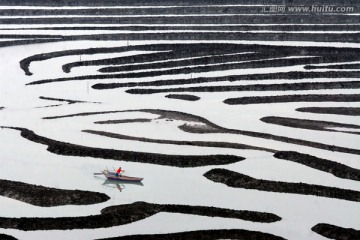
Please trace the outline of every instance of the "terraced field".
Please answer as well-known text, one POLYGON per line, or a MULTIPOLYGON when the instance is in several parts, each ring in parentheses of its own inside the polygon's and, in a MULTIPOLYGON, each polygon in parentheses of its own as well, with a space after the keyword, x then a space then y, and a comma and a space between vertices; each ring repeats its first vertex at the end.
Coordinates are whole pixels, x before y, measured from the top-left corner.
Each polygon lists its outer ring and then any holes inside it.
POLYGON ((187 0, 133 1, 90 1, 0 0, 0 239, 282 239, 360 239, 360 162, 360 120, 360 44, 359 4, 355 1, 318 1, 246 1, 187 0), (143 177, 142 184, 116 183, 94 174, 106 168, 112 169, 121 166, 127 175, 143 177), (339 11, 325 11, 325 6, 331 6, 339 11))

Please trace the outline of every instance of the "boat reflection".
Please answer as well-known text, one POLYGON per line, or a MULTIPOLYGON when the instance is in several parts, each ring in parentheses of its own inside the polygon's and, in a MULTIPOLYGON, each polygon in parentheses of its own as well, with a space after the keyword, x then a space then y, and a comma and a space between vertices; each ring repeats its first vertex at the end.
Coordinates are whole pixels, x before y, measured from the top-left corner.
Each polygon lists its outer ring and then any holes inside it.
POLYGON ((125 186, 134 185, 143 186, 145 185, 141 182, 130 182, 126 181, 110 180, 108 179, 104 181, 102 185, 106 187, 115 188, 119 190, 121 192, 127 187, 125 186))

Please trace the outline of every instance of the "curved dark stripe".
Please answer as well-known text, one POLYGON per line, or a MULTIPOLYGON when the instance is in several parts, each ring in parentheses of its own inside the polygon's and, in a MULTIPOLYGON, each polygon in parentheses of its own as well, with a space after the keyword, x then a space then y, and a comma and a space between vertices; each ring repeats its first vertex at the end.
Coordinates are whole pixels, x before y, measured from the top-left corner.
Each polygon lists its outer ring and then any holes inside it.
POLYGON ((360 239, 360 231, 355 229, 349 228, 345 228, 329 224, 321 223, 318 224, 311 228, 311 230, 323 236, 324 237, 331 239, 340 240, 351 240, 360 239))
MULTIPOLYGON (((283 72, 273 73, 257 74, 235 75, 226 76, 222 77, 214 77, 208 78, 204 77, 188 79, 166 80, 160 80, 141 82, 110 83, 100 83, 92 85, 92 88, 99 90, 121 88, 126 87, 149 86, 164 86, 175 85, 196 84, 200 83, 221 82, 230 82, 246 80, 250 80, 254 81, 261 80, 288 79, 293 80, 311 78, 360 78, 360 71, 334 71, 314 72, 292 71, 290 72, 283 72)), ((90 75, 85 79, 100 79, 100 76, 104 76, 106 75, 90 75)), ((43 82, 44 80, 32 82, 29 85, 36 84, 46 83, 50 80, 43 82)), ((108 79, 115 78, 119 78, 119 74, 112 75, 107 75, 108 79)), ((65 80, 83 80, 82 77, 76 77, 74 78, 68 78, 65 80)), ((102 78, 106 80, 106 77, 102 78)))
POLYGON ((297 108, 296 111, 303 112, 313 113, 324 114, 346 115, 353 116, 360 116, 360 108, 352 107, 304 107, 302 108, 297 108))
POLYGON ((226 133, 243 135, 247 136, 260 138, 273 140, 281 142, 317 148, 329 151, 334 151, 360 155, 360 150, 347 148, 315 142, 292 138, 270 134, 260 132, 256 132, 234 129, 224 128, 211 122, 204 118, 194 115, 186 113, 181 112, 171 111, 156 109, 142 109, 138 110, 111 111, 107 112, 93 112, 73 114, 67 115, 47 117, 42 119, 53 119, 73 117, 80 116, 84 116, 98 114, 102 114, 120 112, 145 112, 154 114, 159 115, 158 119, 164 118, 176 120, 188 121, 193 122, 200 123, 200 126, 184 125, 178 127, 185 132, 201 134, 210 133, 226 133))
POLYGON ((141 118, 136 118, 134 119, 127 119, 113 120, 97 121, 93 123, 98 124, 114 124, 131 123, 138 123, 151 122, 152 120, 153 119, 141 118))
MULTIPOLYGON (((129 51, 139 50, 150 51, 173 51, 181 49, 190 49, 194 48, 201 49, 206 48, 210 49, 215 48, 219 48, 221 45, 223 48, 238 49, 242 47, 242 45, 234 44, 219 44, 213 43, 215 44, 161 44, 141 45, 121 47, 99 48, 95 48, 79 49, 60 51, 38 54, 30 56, 21 60, 20 63, 20 67, 24 70, 27 75, 31 75, 28 68, 32 61, 42 61, 54 58, 66 56, 80 55, 83 54, 89 55, 105 53, 119 53, 129 51)), ((352 49, 346 49, 345 52, 349 52, 352 49)), ((71 68, 71 66, 68 67, 71 68)))
POLYGON ((360 202, 360 192, 357 191, 317 185, 301 183, 293 183, 274 181, 265 180, 253 178, 252 177, 225 169, 213 169, 203 174, 206 178, 212 181, 221 183, 234 188, 238 188, 251 189, 270 192, 286 193, 306 195, 310 195, 322 197, 333 198, 350 201, 360 202))
POLYGON ((194 167, 212 165, 221 165, 233 163, 244 160, 246 158, 232 155, 171 155, 141 152, 128 151, 109 149, 97 148, 84 146, 63 142, 58 141, 35 134, 33 131, 24 128, 8 127, 0 127, 17 130, 21 132, 21 136, 33 142, 43 144, 48 146, 47 151, 60 155, 71 156, 90 157, 104 159, 120 160, 123 161, 138 162, 179 167, 194 167))
POLYGON ((106 194, 102 193, 86 191, 76 190, 68 190, 52 188, 36 185, 15 181, 4 180, 0 179, 0 196, 8 197, 9 198, 28 203, 32 205, 44 207, 62 206, 65 205, 85 205, 101 203, 106 201, 110 199, 106 194))
POLYGON ((142 88, 138 89, 138 88, 126 90, 127 93, 136 94, 149 94, 169 92, 213 92, 246 91, 297 91, 310 90, 333 89, 355 89, 360 88, 360 81, 350 81, 348 82, 312 82, 300 83, 278 84, 266 84, 244 85, 240 85, 236 86, 232 85, 228 86, 203 86, 199 87, 177 88, 151 88, 153 89, 142 88))
POLYGON ((58 38, 60 39, 54 38, 55 39, 48 38, 50 39, 34 39, 18 40, 0 41, 0 48, 2 47, 6 47, 22 45, 26 45, 42 43, 46 43, 62 41, 62 39, 58 38))
POLYGON ((269 14, 263 15, 251 15, 229 16, 172 16, 164 17, 155 15, 152 17, 123 17, 103 18, 95 17, 58 18, 23 18, 25 19, 17 18, 0 18, 0 24, 77 24, 145 24, 149 25, 154 24, 206 24, 210 22, 214 24, 255 24, 259 23, 276 24, 290 23, 315 24, 345 24, 358 23, 358 16, 354 15, 329 15, 319 14, 315 15, 303 14, 283 14, 281 15, 269 14))
POLYGON ((41 218, 8 218, 0 217, 0 228, 8 228, 26 231, 43 230, 60 230, 83 229, 90 229, 112 227, 127 224, 148 218, 160 212, 168 212, 188 214, 213 217, 234 218, 249 221, 268 223, 279 221, 281 218, 275 214, 251 211, 235 210, 221 208, 183 205, 168 205, 154 204, 143 202, 136 202, 134 203, 108 207, 101 210, 101 214, 88 216, 76 217, 41 218))
MULTIPOLYGON (((136 64, 142 64, 150 62, 161 61, 173 59, 177 59, 193 57, 198 57, 210 55, 221 55, 225 54, 242 52, 246 51, 247 47, 244 48, 242 45, 220 44, 210 44, 212 45, 204 44, 172 45, 167 44, 167 47, 159 50, 164 50, 168 52, 149 53, 141 54, 130 56, 110 58, 95 60, 85 61, 81 61, 64 64, 62 68, 64 72, 69 72, 73 67, 88 66, 112 65, 129 64, 129 63, 136 64)), ((252 54, 246 54, 249 59, 256 59, 264 55, 265 58, 268 55, 262 54, 261 56, 252 54)), ((245 56, 241 56, 246 60, 245 56)))
POLYGON ((310 70, 313 69, 355 69, 359 70, 360 68, 360 64, 335 64, 337 65, 332 64, 331 65, 321 66, 316 66, 310 65, 304 66, 304 69, 310 70))
POLYGON ((348 124, 339 123, 335 122, 323 121, 313 120, 301 119, 282 117, 277 117, 271 116, 269 117, 264 117, 260 119, 262 121, 266 123, 274 124, 284 126, 295 128, 307 129, 320 131, 339 132, 355 134, 360 135, 360 130, 359 132, 353 131, 347 129, 345 130, 340 130, 342 129, 336 130, 330 128, 341 128, 360 129, 360 125, 348 124))
POLYGON ((235 105, 254 104, 275 103, 298 102, 360 102, 360 94, 334 94, 330 95, 326 94, 317 95, 288 95, 272 96, 250 97, 231 98, 224 100, 224 104, 235 105))
POLYGON ((295 25, 297 24, 291 25, 225 25, 208 26, 204 25, 193 26, 195 25, 187 25, 179 26, 173 25, 153 26, 149 25, 147 26, 143 25, 137 26, 93 26, 73 27, 69 26, 59 27, 32 27, 26 28, 22 27, 10 28, 6 28, 2 27, 0 30, 119 30, 138 31, 161 30, 200 30, 207 31, 205 30, 216 31, 254 31, 258 30, 279 31, 360 31, 360 25, 295 25))
MULTIPOLYGON (((267 60, 253 61, 245 63, 222 63, 215 65, 208 65, 204 62, 205 65, 184 67, 166 70, 139 72, 122 73, 119 78, 132 78, 153 77, 167 75, 173 75, 195 73, 202 73, 215 71, 219 71, 239 69, 259 68, 274 67, 280 67, 298 65, 317 62, 321 61, 321 57, 314 57, 312 58, 281 59, 267 60)), ((107 73, 117 72, 118 68, 116 67, 101 68, 98 72, 107 73)), ((176 62, 171 63, 164 63, 158 65, 171 65, 176 66, 176 62)), ((141 66, 136 65, 131 67, 129 67, 134 69, 141 68, 141 66)), ((190 60, 186 61, 183 61, 188 63, 193 62, 190 60)), ((156 70, 156 63, 152 67, 156 70)), ((182 66, 182 64, 187 65, 186 63, 181 63, 178 65, 182 66)))
POLYGON ((110 53, 119 53, 128 51, 145 49, 149 49, 149 51, 157 49, 162 49, 164 48, 162 44, 153 44, 155 45, 146 46, 142 45, 138 46, 116 47, 104 48, 95 48, 79 49, 60 51, 54 52, 44 53, 33 55, 23 59, 20 61, 20 65, 21 69, 23 69, 27 76, 28 75, 32 75, 32 74, 29 70, 29 66, 32 62, 37 61, 42 61, 60 57, 78 55, 86 54, 87 55, 99 54, 110 53))
POLYGON ((164 144, 183 145, 188 146, 207 147, 222 148, 243 149, 258 150, 262 151, 275 152, 276 150, 259 147, 249 145, 245 144, 234 143, 224 142, 218 142, 190 141, 182 141, 168 140, 154 139, 138 137, 135 137, 119 134, 108 132, 92 130, 82 130, 82 132, 84 132, 101 136, 125 140, 138 141, 144 142, 164 144))
MULTIPOLYGON (((54 98, 41 96, 39 98, 43 100, 55 101, 66 102, 69 104, 80 103, 90 103, 86 101, 75 100, 67 99, 54 98)), ((100 103, 98 102, 90 102, 93 103, 100 103)))
POLYGON ((172 240, 195 239, 228 239, 247 240, 251 239, 278 240, 285 240, 284 238, 270 234, 256 231, 252 231, 237 229, 228 229, 224 230, 202 230, 176 233, 158 234, 129 235, 120 237, 106 238, 102 240, 115 240, 119 239, 140 240, 172 240))
POLYGON ((305 165, 315 169, 329 173, 335 176, 340 178, 349 179, 357 181, 360 181, 360 170, 353 168, 349 167, 346 165, 332 161, 326 159, 318 158, 314 156, 291 151, 279 151, 274 154, 275 159, 276 158, 291 161, 305 165))
MULTIPOLYGON (((232 69, 259 68, 288 66, 319 63, 324 61, 322 57, 303 57, 287 59, 288 58, 280 59, 271 59, 271 55, 263 56, 269 60, 262 60, 258 55, 254 56, 250 56, 253 54, 246 54, 246 56, 239 55, 215 56, 192 59, 181 60, 158 63, 136 65, 120 66, 112 66, 99 69, 98 71, 104 73, 110 73, 123 71, 146 70, 153 70, 161 68, 175 68, 177 69, 173 69, 147 72, 150 76, 175 74, 183 74, 189 72, 204 72, 225 70, 232 69), (241 61, 242 61, 251 57, 254 61, 235 63, 241 61), (182 66, 184 68, 177 68, 182 66), (217 65, 210 65, 215 64, 217 65)), ((281 58, 284 56, 273 54, 273 58, 281 58)), ((334 61, 334 58, 332 58, 330 61, 334 61)))

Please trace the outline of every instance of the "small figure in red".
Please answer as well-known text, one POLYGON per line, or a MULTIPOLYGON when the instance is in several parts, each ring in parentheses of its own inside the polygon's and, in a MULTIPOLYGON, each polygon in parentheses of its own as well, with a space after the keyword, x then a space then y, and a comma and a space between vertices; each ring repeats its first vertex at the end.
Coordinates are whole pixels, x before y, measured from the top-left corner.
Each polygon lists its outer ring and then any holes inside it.
POLYGON ((126 171, 122 170, 122 169, 120 166, 116 172, 116 176, 121 176, 121 173, 126 171))

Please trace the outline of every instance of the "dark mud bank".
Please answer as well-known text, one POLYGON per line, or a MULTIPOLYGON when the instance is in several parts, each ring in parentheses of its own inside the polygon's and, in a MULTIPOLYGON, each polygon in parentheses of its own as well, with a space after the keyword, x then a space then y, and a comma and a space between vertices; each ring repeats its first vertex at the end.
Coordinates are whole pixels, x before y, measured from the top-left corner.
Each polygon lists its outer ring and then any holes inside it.
POLYGON ((21 136, 31 141, 38 143, 43 144, 48 146, 47 150, 50 152, 61 155, 70 156, 91 157, 105 159, 109 159, 125 161, 148 163, 162 165, 181 167, 192 167, 212 165, 221 165, 233 163, 244 160, 246 158, 232 155, 170 155, 151 153, 127 151, 122 150, 106 149, 83 146, 59 141, 40 136, 36 134, 32 131, 24 128, 5 127, 5 128, 17 130, 21 132, 21 136))
POLYGON ((291 183, 256 179, 249 176, 228 170, 224 169, 212 169, 204 174, 205 177, 212 181, 222 183, 230 187, 238 188, 251 189, 263 191, 285 193, 319 196, 320 197, 334 198, 356 202, 360 202, 360 192, 351 190, 347 190, 333 187, 328 187, 319 185, 315 185, 303 183, 291 183))
POLYGON ((195 239, 199 240, 218 239, 230 239, 247 240, 251 239, 256 240, 285 240, 284 238, 267 233, 238 229, 225 229, 223 230, 205 230, 195 231, 176 233, 163 234, 143 235, 136 235, 110 238, 105 239, 107 240, 127 239, 131 240, 174 240, 195 239))
POLYGON ((346 166, 346 165, 328 160, 316 157, 311 155, 290 151, 279 151, 274 154, 275 158, 291 161, 302 164, 321 171, 327 172, 335 176, 340 178, 349 179, 353 180, 360 181, 360 170, 346 166))
POLYGON ((281 218, 275 214, 249 211, 234 210, 228 209, 209 207, 181 205, 166 205, 154 204, 143 202, 134 202, 136 203, 108 207, 102 210, 100 215, 96 215, 77 217, 44 218, 0 218, 0 228, 6 228, 17 229, 26 231, 43 230, 48 230, 85 229, 89 229, 109 227, 127 224, 130 223, 145 219, 159 212, 165 212, 189 214, 204 216, 242 219, 242 220, 266 223, 271 223, 281 220, 281 218))
POLYGON ((360 108, 354 107, 304 107, 302 108, 297 108, 296 111, 303 112, 321 114, 328 114, 341 115, 356 116, 360 116, 360 108))
POLYGON ((0 195, 6 197, 10 198, 24 202, 34 205, 44 207, 49 207, 67 205, 83 205, 94 204, 104 202, 110 199, 106 194, 95 192, 76 190, 65 190, 34 185, 21 182, 12 181, 6 180, 0 180, 0 195))
POLYGON ((333 225, 322 223, 315 225, 311 230, 325 237, 330 239, 341 240, 353 240, 360 239, 360 231, 350 228, 344 228, 333 225))

